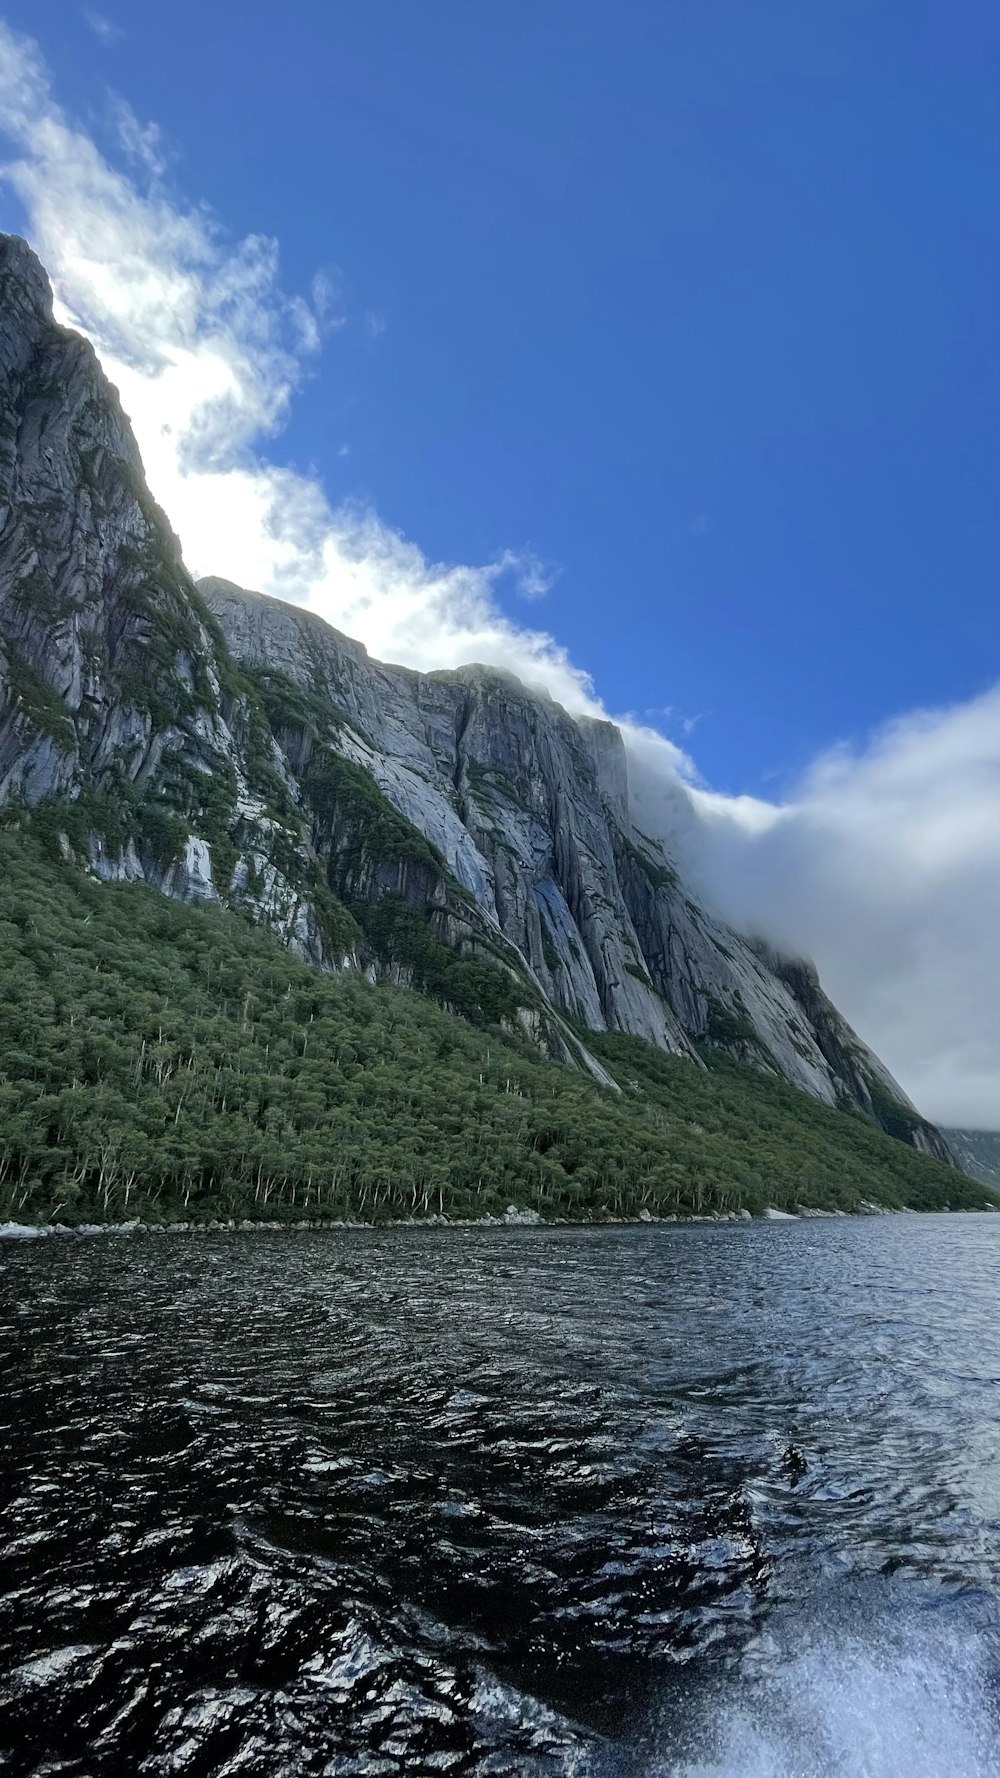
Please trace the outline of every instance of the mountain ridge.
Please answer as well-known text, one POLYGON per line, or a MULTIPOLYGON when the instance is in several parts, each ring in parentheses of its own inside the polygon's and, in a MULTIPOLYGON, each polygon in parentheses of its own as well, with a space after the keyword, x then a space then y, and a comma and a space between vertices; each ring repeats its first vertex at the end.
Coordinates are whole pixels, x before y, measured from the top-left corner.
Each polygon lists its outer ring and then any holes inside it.
POLYGON ((424 674, 381 663, 314 614, 212 577, 192 582, 175 536, 147 489, 131 429, 90 345, 54 322, 45 274, 23 241, 0 238, 0 803, 8 819, 48 825, 61 852, 108 881, 143 881, 183 901, 222 901, 270 927, 297 956, 325 970, 349 969, 418 989, 468 1017, 498 1024, 615 1090, 619 1085, 588 1043, 588 1033, 622 1032, 700 1068, 711 1051, 781 1077, 829 1106, 854 1109, 921 1152, 950 1164, 948 1146, 827 999, 812 967, 734 931, 700 904, 661 845, 639 830, 630 813, 625 745, 614 724, 571 717, 550 698, 487 666, 424 674))

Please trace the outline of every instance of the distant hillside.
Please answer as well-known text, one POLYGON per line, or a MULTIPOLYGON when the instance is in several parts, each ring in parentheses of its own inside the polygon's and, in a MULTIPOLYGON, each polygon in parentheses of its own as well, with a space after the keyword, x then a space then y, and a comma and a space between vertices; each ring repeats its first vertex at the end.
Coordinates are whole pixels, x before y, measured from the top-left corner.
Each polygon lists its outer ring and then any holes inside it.
POLYGON ((942 1131, 949 1147, 964 1172, 971 1178, 993 1189, 1000 1190, 1000 1131, 986 1131, 950 1128, 942 1131))

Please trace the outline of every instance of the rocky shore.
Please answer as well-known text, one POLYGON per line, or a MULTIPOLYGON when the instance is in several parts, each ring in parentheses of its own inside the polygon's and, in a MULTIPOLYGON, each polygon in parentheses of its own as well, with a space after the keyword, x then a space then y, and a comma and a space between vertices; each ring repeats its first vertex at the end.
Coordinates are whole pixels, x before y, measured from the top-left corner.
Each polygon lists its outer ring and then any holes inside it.
POLYGON ((767 1206, 757 1217, 747 1210, 702 1215, 658 1217, 647 1212, 635 1217, 579 1223, 560 1218, 546 1220, 538 1212, 510 1206, 502 1216, 487 1215, 477 1218, 450 1218, 443 1214, 377 1223, 345 1219, 255 1220, 213 1219, 206 1221, 145 1222, 137 1219, 118 1223, 44 1224, 0 1223, 0 1240, 29 1240, 57 1237, 88 1237, 194 1235, 222 1232, 244 1233, 449 1227, 473 1229, 492 1227, 640 1227, 674 1225, 740 1223, 844 1218, 850 1216, 914 1215, 920 1213, 906 1206, 897 1210, 863 1201, 852 1211, 820 1209, 799 1205, 791 1212, 767 1206))

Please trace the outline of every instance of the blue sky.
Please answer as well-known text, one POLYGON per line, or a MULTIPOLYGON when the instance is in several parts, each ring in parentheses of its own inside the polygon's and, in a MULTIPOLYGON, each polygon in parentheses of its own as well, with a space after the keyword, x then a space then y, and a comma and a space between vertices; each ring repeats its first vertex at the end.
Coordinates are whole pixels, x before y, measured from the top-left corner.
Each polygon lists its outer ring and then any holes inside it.
POLYGON ((1000 13, 994 4, 889 0, 685 0, 674 4, 361 0, 278 6, 253 0, 115 0, 88 12, 63 0, 0 0, 0 225, 25 231, 51 274, 61 317, 89 334, 134 423, 151 487, 180 533, 188 565, 306 604, 384 657, 426 669, 485 659, 546 687, 570 708, 622 716, 635 812, 728 918, 816 961, 834 999, 929 1116, 945 1123, 1000 1129, 1000 596, 1000 13))
POLYGON ((6 3, 6 21, 38 39, 61 102, 103 132, 109 86, 162 129, 173 181, 238 235, 259 231, 279 238, 283 284, 306 289, 317 266, 337 271, 348 324, 327 340, 272 451, 320 473, 332 497, 361 496, 435 560, 480 561, 526 546, 557 573, 544 602, 526 610, 511 582, 495 589, 516 622, 543 623, 594 678, 608 708, 644 715, 693 750, 708 780, 725 789, 777 794, 822 748, 903 710, 970 697, 995 676, 999 648, 1000 336, 1000 15, 994 5, 790 0, 476 6, 465 0, 368 0, 367 4, 125 3, 104 7, 105 34, 63 0, 6 3))

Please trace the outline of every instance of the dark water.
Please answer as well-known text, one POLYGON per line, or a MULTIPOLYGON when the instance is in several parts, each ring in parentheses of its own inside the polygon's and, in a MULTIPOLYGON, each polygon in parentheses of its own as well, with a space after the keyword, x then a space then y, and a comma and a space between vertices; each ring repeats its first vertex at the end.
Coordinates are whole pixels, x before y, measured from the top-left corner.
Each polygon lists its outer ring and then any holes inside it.
POLYGON ((0 1246, 0 1349, 3 1363, 0 1771, 39 1774, 676 1774, 686 1778, 977 1778, 1000 1771, 1000 1218, 955 1216, 634 1231, 415 1231, 61 1240, 0 1246))

